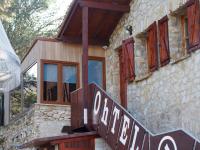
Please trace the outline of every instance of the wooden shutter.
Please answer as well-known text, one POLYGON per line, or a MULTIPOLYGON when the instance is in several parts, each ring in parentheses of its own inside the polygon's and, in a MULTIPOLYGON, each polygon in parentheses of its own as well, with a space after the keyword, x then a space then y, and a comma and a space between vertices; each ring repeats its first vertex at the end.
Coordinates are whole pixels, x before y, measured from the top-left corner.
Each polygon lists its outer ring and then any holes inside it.
POLYGON ((125 63, 126 65, 126 78, 129 82, 134 80, 135 78, 135 71, 134 56, 134 42, 133 38, 129 38, 131 39, 124 40, 122 46, 122 48, 124 52, 125 58, 124 56, 126 63, 125 63))
POLYGON ((168 27, 168 18, 167 16, 162 19, 158 21, 159 37, 159 46, 160 58, 160 62, 161 66, 163 66, 169 63, 170 61, 170 57, 169 42, 168 27))
POLYGON ((126 108, 127 106, 127 87, 128 81, 127 83, 126 76, 127 72, 126 63, 125 58, 126 60, 125 55, 125 50, 124 52, 122 48, 119 52, 119 56, 120 68, 120 93, 121 105, 126 108))
POLYGON ((189 44, 188 50, 189 52, 197 49, 199 44, 200 44, 200 15, 199 4, 199 0, 192 0, 190 4, 188 5, 187 9, 188 25, 189 44))
POLYGON ((158 54, 157 39, 157 25, 155 21, 148 29, 147 34, 147 45, 148 59, 149 71, 153 72, 154 71, 158 69, 158 54))
POLYGON ((122 48, 119 52, 120 68, 120 91, 121 105, 126 108, 127 108, 127 88, 128 82, 133 81, 135 78, 135 72, 134 55, 134 42, 133 38, 129 38, 131 39, 124 40, 122 44, 122 48))

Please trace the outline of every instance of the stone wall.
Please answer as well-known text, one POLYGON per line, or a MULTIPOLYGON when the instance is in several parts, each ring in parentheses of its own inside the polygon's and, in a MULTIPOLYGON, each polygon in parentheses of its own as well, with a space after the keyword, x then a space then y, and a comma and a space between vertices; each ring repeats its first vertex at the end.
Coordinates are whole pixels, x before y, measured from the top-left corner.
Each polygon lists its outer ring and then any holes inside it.
POLYGON ((108 144, 101 138, 96 138, 95 141, 95 150, 112 150, 108 144))
POLYGON ((107 91, 111 96, 119 101, 119 61, 117 48, 121 46, 122 40, 129 38, 129 36, 125 31, 125 26, 129 25, 133 25, 133 36, 135 40, 135 55, 136 79, 141 79, 128 85, 128 109, 133 115, 139 121, 153 133, 158 134, 158 133, 181 128, 195 136, 196 138, 200 139, 200 108, 200 92, 199 94, 200 86, 200 51, 196 51, 190 55, 185 54, 185 49, 179 47, 178 43, 180 41, 178 33, 179 23, 176 17, 171 15, 172 12, 181 8, 185 4, 186 0, 133 0, 131 3, 131 9, 130 13, 124 15, 110 38, 110 44, 106 52, 106 61, 107 91), (144 42, 139 35, 143 34, 149 25, 167 15, 169 18, 169 35, 170 47, 171 61, 168 65, 163 67, 151 74, 149 74, 147 68, 146 52, 142 43, 144 42))
POLYGON ((23 114, 14 120, 11 121, 8 125, 3 128, 0 129, 0 137, 4 138, 4 143, 0 147, 3 145, 4 149, 7 150, 15 150, 17 146, 18 146, 34 139, 39 138, 54 136, 58 136, 62 134, 61 131, 62 127, 67 125, 68 127, 70 124, 71 112, 69 106, 57 105, 35 104, 29 111, 23 114))

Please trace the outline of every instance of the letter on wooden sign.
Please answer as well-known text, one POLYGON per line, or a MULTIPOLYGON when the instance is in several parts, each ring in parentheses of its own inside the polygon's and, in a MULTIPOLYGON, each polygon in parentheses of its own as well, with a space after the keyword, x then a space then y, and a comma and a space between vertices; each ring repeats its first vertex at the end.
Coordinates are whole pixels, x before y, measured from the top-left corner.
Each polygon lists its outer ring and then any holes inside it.
POLYGON ((124 114, 124 119, 121 133, 120 139, 119 139, 122 144, 125 145, 127 140, 127 133, 126 133, 128 128, 129 128, 130 123, 130 119, 125 115, 124 114))
MULTIPOLYGON (((162 150, 161 149, 162 144, 166 141, 170 141, 173 145, 173 149, 176 150, 177 150, 177 146, 175 140, 170 136, 166 136, 162 138, 159 144, 158 149, 158 150, 162 150)), ((170 150, 169 146, 167 145, 169 144, 164 143, 166 144, 164 148, 166 149, 164 150, 170 150)))
POLYGON ((95 98, 94 107, 94 113, 96 116, 99 112, 101 103, 101 94, 99 90, 96 94, 95 98))
POLYGON ((106 97, 105 99, 104 108, 103 109, 103 113, 101 118, 101 122, 106 126, 107 126, 108 112, 109 110, 107 106, 108 99, 106 97))
MULTIPOLYGON (((135 130, 133 140, 132 145, 130 149, 131 150, 135 150, 135 146, 137 137, 139 131, 139 127, 136 125, 134 126, 135 130)), ((139 147, 137 146, 136 150, 139 150, 139 147)))
POLYGON ((113 111, 114 118, 113 125, 111 129, 111 131, 114 135, 115 134, 115 130, 116 120, 120 119, 119 118, 120 111, 121 110, 117 109, 116 105, 113 111))

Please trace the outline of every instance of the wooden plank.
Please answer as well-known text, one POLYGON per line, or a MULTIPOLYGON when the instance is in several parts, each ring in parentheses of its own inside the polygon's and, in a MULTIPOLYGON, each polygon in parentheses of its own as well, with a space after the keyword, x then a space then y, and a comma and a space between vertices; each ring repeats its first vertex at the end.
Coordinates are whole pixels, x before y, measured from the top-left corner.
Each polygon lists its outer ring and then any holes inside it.
POLYGON ((188 25, 188 29, 189 43, 188 52, 190 52, 198 49, 200 44, 200 24, 199 26, 200 20, 200 11, 199 0, 192 0, 191 3, 191 5, 188 5, 187 9, 188 25))
POLYGON ((148 61, 149 71, 152 72, 158 69, 158 45, 156 44, 158 44, 157 40, 158 42, 157 37, 157 23, 155 22, 148 28, 147 37, 147 45, 148 61))
POLYGON ((101 105, 102 101, 102 94, 100 88, 99 89, 96 85, 94 91, 94 93, 95 93, 93 98, 92 109, 92 122, 93 128, 96 132, 98 130, 100 117, 101 112, 102 108, 102 103, 101 105))
POLYGON ((88 123, 88 117, 87 119, 88 115, 87 111, 88 109, 88 7, 83 7, 82 10, 82 44, 83 48, 82 61, 82 84, 83 90, 84 112, 84 124, 87 125, 88 123))
MULTIPOLYGON (((88 41, 90 44, 91 45, 100 45, 105 46, 103 45, 108 45, 109 41, 105 40, 106 39, 94 38, 89 38, 88 41)), ((63 36, 60 40, 64 41, 62 42, 75 43, 81 43, 82 42, 82 38, 81 37, 77 37, 63 36)))
POLYGON ((126 64, 127 64, 126 61, 124 53, 125 52, 122 48, 119 52, 119 56, 120 68, 120 100, 121 104, 120 102, 121 106, 124 106, 122 107, 127 108, 127 90, 128 82, 126 78, 126 69, 127 71, 126 64))
POLYGON ((130 11, 130 6, 128 5, 122 5, 111 3, 106 2, 102 2, 86 1, 79 1, 79 5, 82 7, 86 7, 98 9, 101 9, 109 11, 116 11, 125 13, 130 11))
POLYGON ((121 119, 123 114, 123 110, 121 108, 118 104, 114 103, 113 105, 112 112, 109 125, 108 129, 107 133, 108 132, 106 140, 109 145, 110 145, 113 150, 114 148, 115 150, 116 146, 118 139, 119 131, 121 123, 121 119))
POLYGON ((78 102, 77 101, 78 105, 73 108, 75 108, 77 112, 77 116, 76 120, 78 121, 77 127, 73 129, 77 129, 83 127, 84 127, 84 117, 83 119, 84 115, 83 117, 84 104, 83 93, 83 89, 79 89, 81 90, 78 90, 78 94, 77 98, 78 102))
POLYGON ((76 10, 78 6, 78 3, 75 1, 74 0, 73 6, 71 8, 69 15, 68 14, 64 21, 62 25, 61 30, 59 32, 58 37, 63 36, 63 35, 69 24, 72 18, 74 13, 76 10))
POLYGON ((144 143, 142 149, 143 150, 150 150, 150 136, 151 136, 148 132, 146 135, 145 133, 144 143))
POLYGON ((70 140, 62 141, 64 142, 60 144, 64 144, 64 145, 63 149, 60 150, 94 150, 94 143, 95 145, 94 140, 94 136, 93 138, 89 137, 85 137, 81 138, 76 138, 72 140, 70 140))
POLYGON ((193 150, 194 145, 195 141, 194 139, 193 139, 182 131, 175 131, 177 132, 173 132, 161 135, 156 136, 151 138, 150 143, 150 149, 152 150, 156 149, 160 150, 164 149, 177 150, 193 150))
POLYGON ((79 133, 67 135, 56 136, 52 137, 48 137, 35 139, 29 142, 19 146, 17 147, 21 149, 34 146, 37 147, 43 145, 52 143, 50 144, 54 145, 56 144, 63 143, 65 141, 69 140, 73 140, 79 138, 95 138, 100 137, 96 134, 98 133, 94 131, 93 132, 79 133))
POLYGON ((76 129, 78 122, 77 124, 78 115, 76 107, 78 106, 78 92, 76 91, 74 92, 72 92, 71 95, 71 123, 72 129, 76 129))
POLYGON ((158 21, 159 37, 159 44, 160 58, 160 62, 161 66, 167 65, 170 61, 170 56, 169 41, 168 23, 168 18, 166 15, 165 17, 158 21))
POLYGON ((99 124, 98 132, 101 137, 106 138, 108 129, 108 126, 110 121, 112 108, 113 104, 113 100, 111 100, 111 99, 107 97, 106 93, 105 92, 102 96, 102 105, 103 105, 102 107, 100 119, 99 124))
POLYGON ((196 145, 195 150, 200 150, 200 143, 197 142, 196 145))
POLYGON ((123 111, 123 115, 120 127, 119 132, 120 133, 118 137, 117 149, 120 150, 124 149, 128 149, 129 144, 131 139, 131 135, 134 122, 134 120, 132 118, 127 112, 123 111))
POLYGON ((88 124, 88 129, 91 130, 93 130, 93 124, 92 126, 93 119, 92 118, 92 114, 93 110, 92 112, 93 104, 93 99, 95 91, 94 92, 95 88, 96 85, 92 84, 93 85, 88 86, 89 91, 88 100, 88 121, 92 123, 89 125, 88 124))
POLYGON ((133 127, 132 131, 131 138, 129 145, 129 149, 136 149, 141 150, 142 148, 144 139, 147 132, 146 131, 137 121, 135 121, 133 127))

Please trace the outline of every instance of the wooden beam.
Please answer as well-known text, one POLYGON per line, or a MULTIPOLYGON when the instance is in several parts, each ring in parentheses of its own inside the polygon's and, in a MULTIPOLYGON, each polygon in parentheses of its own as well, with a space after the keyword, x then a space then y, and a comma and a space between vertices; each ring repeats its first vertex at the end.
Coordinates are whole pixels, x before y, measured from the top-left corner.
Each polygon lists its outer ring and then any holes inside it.
POLYGON ((73 15, 77 9, 79 2, 78 0, 76 3, 75 1, 70 11, 68 16, 67 16, 62 24, 61 29, 59 32, 58 37, 62 36, 67 28, 69 23, 70 23, 71 19, 72 19, 73 15))
MULTIPOLYGON (((72 43, 81 44, 82 42, 82 38, 80 37, 73 37, 67 36, 63 36, 59 38, 56 40, 64 41, 62 42, 72 43)), ((88 41, 90 45, 97 45, 102 46, 110 44, 109 43, 109 41, 104 39, 96 38, 89 38, 88 41)))
POLYGON ((88 89, 88 7, 83 7, 82 10, 82 45, 83 49, 82 60, 82 79, 83 95, 83 104, 84 108, 83 112, 84 116, 83 121, 84 119, 84 123, 87 127, 88 123, 88 96, 89 98, 88 94, 89 90, 88 89))
POLYGON ((86 7, 90 8, 99 9, 110 11, 126 12, 129 12, 130 10, 130 6, 128 5, 123 5, 115 4, 106 2, 102 2, 86 1, 79 1, 79 5, 82 7, 86 7))

